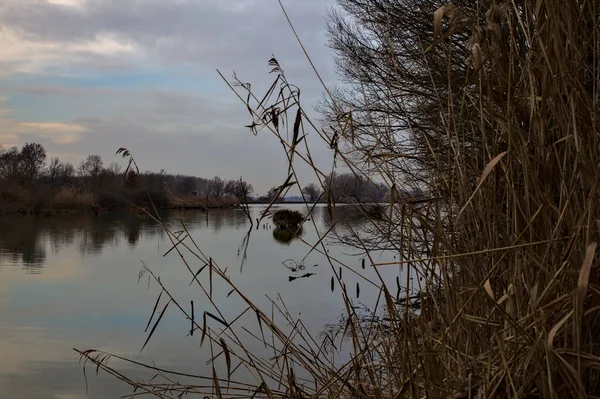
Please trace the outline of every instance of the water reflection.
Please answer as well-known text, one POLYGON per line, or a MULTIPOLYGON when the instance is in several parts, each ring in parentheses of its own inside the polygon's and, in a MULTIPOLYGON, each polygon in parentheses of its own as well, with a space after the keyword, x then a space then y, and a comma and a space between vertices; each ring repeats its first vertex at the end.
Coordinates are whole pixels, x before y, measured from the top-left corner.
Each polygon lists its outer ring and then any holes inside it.
POLYGON ((230 210, 211 210, 205 213, 205 218, 206 226, 212 228, 213 233, 219 233, 223 228, 230 227, 242 227, 248 225, 248 219, 242 209, 232 209, 230 210))
MULTIPOLYGON (((165 233, 155 220, 147 215, 140 215, 123 212, 119 212, 96 215, 84 214, 58 215, 54 217, 32 216, 8 216, 0 219, 0 261, 4 264, 21 265, 32 273, 39 273, 45 262, 48 251, 57 252, 64 248, 76 247, 83 256, 94 256, 99 254, 106 248, 114 248, 120 245, 122 241, 126 242, 129 249, 133 250, 141 240, 145 240, 165 233)), ((186 211, 161 213, 159 217, 169 226, 177 229, 181 224, 198 225, 200 220, 215 233, 219 233, 224 227, 245 227, 249 222, 241 210, 215 210, 203 213, 186 211)))
MULTIPOLYGON (((85 398, 85 385, 78 359, 71 349, 96 347, 135 358, 143 342, 145 326, 158 292, 148 289, 145 282, 137 285, 140 261, 146 262, 185 304, 195 300, 197 314, 201 314, 203 306, 211 306, 194 286, 189 287, 190 275, 175 250, 164 257, 173 244, 153 218, 126 213, 102 213, 96 217, 92 215, 57 215, 53 217, 0 217, 0 366, 0 397, 39 398, 85 398), (41 367, 46 367, 47 378, 37 378, 41 367), (53 381, 64 381, 58 386, 53 386, 53 381)), ((328 230, 323 221, 324 207, 316 207, 304 227, 300 239, 281 236, 273 230, 269 219, 260 226, 252 225, 242 210, 176 211, 159 214, 161 221, 172 231, 182 230, 182 221, 203 253, 217 260, 234 282, 260 308, 271 309, 270 299, 281 293, 291 314, 310 315, 304 321, 313 333, 318 333, 343 310, 338 287, 333 295, 328 288, 333 269, 321 251, 345 262, 374 281, 374 272, 361 269, 360 258, 350 257, 351 249, 322 243, 312 224, 322 231, 328 230)), ((149 364, 156 360, 185 370, 190 363, 196 369, 206 361, 198 351, 197 335, 183 339, 189 332, 189 321, 169 311, 143 355, 149 364)), ((214 281, 214 302, 229 315, 242 313, 246 307, 230 296, 221 283, 214 281)), ((93 377, 89 397, 116 397, 129 391, 112 390, 114 380, 93 377)), ((349 287, 355 287, 360 277, 344 270, 343 281, 349 287)), ((361 285, 360 301, 369 301, 369 290, 361 285)), ((254 221, 265 207, 251 207, 254 221)), ((200 267, 194 256, 188 258, 194 271, 200 267)), ((210 375, 211 369, 201 369, 198 373, 210 375)), ((306 208, 296 207, 305 214, 306 208)), ((395 273, 389 280, 394 283, 395 273)))
POLYGON ((303 227, 298 228, 300 229, 294 230, 283 228, 275 228, 272 234, 274 239, 281 244, 285 245, 289 245, 293 239, 302 237, 303 231, 303 227))

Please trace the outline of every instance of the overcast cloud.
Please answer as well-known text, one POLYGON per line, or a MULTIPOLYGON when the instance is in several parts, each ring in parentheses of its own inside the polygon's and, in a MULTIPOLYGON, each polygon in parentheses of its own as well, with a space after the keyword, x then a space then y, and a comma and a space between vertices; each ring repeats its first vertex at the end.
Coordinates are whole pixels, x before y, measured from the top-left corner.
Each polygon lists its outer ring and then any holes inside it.
MULTIPOLYGON (((244 126, 250 122, 248 113, 216 73, 217 68, 229 78, 234 72, 261 92, 270 85, 267 63, 272 54, 280 61, 289 80, 301 88, 305 106, 310 109, 321 96, 322 89, 296 41, 276 0, 0 0, 0 144, 5 147, 36 141, 44 145, 51 155, 77 164, 88 154, 101 154, 106 164, 119 160, 114 154, 117 148, 124 146, 131 150, 142 168, 209 177, 217 175, 227 178, 245 177, 261 194, 286 176, 285 157, 279 144, 267 131, 255 138, 244 126)), ((326 46, 325 17, 332 3, 328 0, 284 0, 284 4, 302 40, 327 84, 335 84, 332 55, 326 46)), ((330 151, 312 134, 315 161, 325 167, 330 163, 330 151)), ((314 180, 307 169, 303 169, 304 184, 314 180)))

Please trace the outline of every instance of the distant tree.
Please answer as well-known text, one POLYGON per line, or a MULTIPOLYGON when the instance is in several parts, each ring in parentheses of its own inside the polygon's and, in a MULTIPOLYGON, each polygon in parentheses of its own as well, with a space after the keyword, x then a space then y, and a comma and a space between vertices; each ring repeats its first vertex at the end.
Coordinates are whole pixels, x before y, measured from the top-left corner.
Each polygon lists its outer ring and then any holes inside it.
POLYGON ((0 153, 0 178, 5 180, 14 182, 19 183, 21 179, 21 155, 16 146, 6 150, 2 150, 0 153))
POLYGON ((72 163, 64 162, 63 161, 59 176, 59 180, 61 184, 66 185, 72 184, 74 180, 75 176, 75 169, 72 163))
POLYGON ((122 170, 122 166, 115 162, 111 162, 107 169, 106 169, 108 173, 114 175, 118 175, 120 174, 122 170))
POLYGON ((247 203, 253 191, 252 185, 245 181, 244 181, 242 177, 236 180, 232 180, 228 181, 224 188, 224 192, 234 197, 240 201, 240 203, 247 203))
POLYGON ((130 188, 138 188, 140 184, 141 178, 140 174, 138 173, 133 169, 129 169, 129 170, 124 178, 124 183, 125 187, 130 188))
POLYGON ((275 201, 273 202, 283 202, 284 198, 279 191, 279 187, 273 187, 268 192, 266 197, 269 202, 275 201))
POLYGON ((207 192, 209 196, 219 199, 222 198, 225 192, 225 181, 219 177, 214 177, 214 178, 210 180, 208 184, 208 188, 207 192))
POLYGON ((227 182, 224 189, 225 193, 230 195, 236 198, 242 206, 242 208, 246 214, 252 225, 252 220, 249 209, 248 205, 253 189, 252 185, 245 181, 244 181, 242 177, 236 180, 231 180, 227 182))
POLYGON ((322 192, 320 188, 316 185, 316 184, 312 183, 303 188, 302 190, 302 194, 305 200, 305 201, 314 202, 318 199, 322 192))
POLYGON ((25 183, 31 184, 40 174, 44 165, 46 157, 46 150, 41 144, 35 143, 26 143, 22 148, 20 154, 20 158, 21 173, 25 183))
POLYGON ((46 171, 46 175, 50 182, 53 187, 68 185, 72 183, 74 178, 75 172, 73 165, 69 163, 60 161, 60 158, 55 157, 50 160, 46 171))
POLYGON ((89 184, 96 187, 100 186, 101 179, 103 171, 103 161, 99 155, 89 155, 85 161, 82 161, 78 169, 78 174, 89 184))
POLYGON ((53 157, 55 158, 51 158, 48 167, 47 172, 47 176, 49 179, 52 186, 54 187, 58 182, 62 167, 62 163, 58 157, 53 157))
POLYGON ((178 193, 185 194, 189 194, 193 192, 197 191, 196 182, 196 178, 191 176, 182 176, 177 184, 176 188, 176 192, 178 193))
POLYGON ((332 195, 336 202, 356 202, 381 201, 388 193, 388 187, 383 184, 379 184, 357 175, 350 173, 332 174, 325 179, 325 190, 328 195, 332 195))
POLYGON ((167 172, 163 169, 158 173, 145 171, 141 174, 140 179, 143 175, 143 183, 145 188, 151 191, 156 192, 161 191, 167 189, 172 192, 174 188, 172 182, 173 176, 166 173, 167 172))

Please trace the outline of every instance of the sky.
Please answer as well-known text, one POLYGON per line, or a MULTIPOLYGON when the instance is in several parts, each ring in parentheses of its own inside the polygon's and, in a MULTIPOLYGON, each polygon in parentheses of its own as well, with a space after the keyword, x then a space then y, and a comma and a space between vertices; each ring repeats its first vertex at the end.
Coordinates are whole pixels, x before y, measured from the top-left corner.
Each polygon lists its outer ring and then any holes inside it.
MULTIPOLYGON (((0 0, 0 145, 5 148, 31 142, 42 143, 51 157, 57 156, 76 165, 90 154, 100 155, 105 163, 124 162, 115 154, 118 148, 125 147, 131 151, 141 169, 206 177, 243 178, 253 184, 257 193, 263 193, 286 178, 286 159, 280 143, 266 130, 255 136, 245 127, 251 120, 247 110, 218 74, 219 69, 229 80, 235 72, 240 79, 251 83, 256 93, 264 93, 273 81, 267 62, 274 55, 282 66, 289 81, 300 87, 304 106, 309 111, 313 110, 324 91, 292 33, 277 0, 0 0)), ((333 5, 331 0, 282 0, 298 34, 326 84, 331 87, 337 83, 332 53, 327 47, 326 18, 333 5)), ((325 169, 331 168, 331 152, 313 131, 308 137, 315 163, 325 169)), ((316 181, 309 169, 300 167, 301 185, 316 181)))

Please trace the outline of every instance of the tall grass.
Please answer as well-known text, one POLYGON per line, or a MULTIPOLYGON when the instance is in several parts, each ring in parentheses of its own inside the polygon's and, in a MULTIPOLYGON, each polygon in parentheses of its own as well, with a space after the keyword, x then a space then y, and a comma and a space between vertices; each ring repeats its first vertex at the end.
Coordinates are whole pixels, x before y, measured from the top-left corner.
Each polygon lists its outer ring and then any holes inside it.
POLYGON ((90 210, 94 204, 94 198, 92 193, 71 187, 62 187, 54 194, 51 201, 52 207, 56 209, 75 210, 90 210))
MULTIPOLYGON (((157 324, 167 308, 175 306, 200 333, 200 342, 213 348, 215 360, 227 363, 226 371, 214 366, 212 375, 194 378, 197 383, 177 384, 177 373, 157 369, 162 381, 136 382, 108 365, 109 355, 96 351, 79 351, 83 358, 144 392, 167 398, 186 393, 219 397, 443 398, 532 397, 600 397, 600 300, 597 244, 600 230, 599 181, 599 128, 600 50, 599 7, 596 1, 523 1, 502 3, 474 2, 472 7, 443 7, 430 17, 433 35, 423 47, 423 55, 434 54, 448 60, 447 86, 431 88, 446 95, 435 100, 440 123, 429 128, 425 140, 420 131, 409 131, 410 142, 419 150, 410 155, 412 165, 425 165, 419 185, 428 198, 403 199, 399 192, 404 183, 397 161, 406 155, 394 149, 393 142, 407 139, 391 129, 383 139, 362 146, 349 113, 331 97, 337 125, 331 132, 316 128, 300 105, 298 87, 289 84, 276 59, 270 62, 277 80, 265 95, 254 94, 242 80, 230 84, 253 118, 252 131, 268 131, 284 144, 289 162, 289 177, 280 187, 280 193, 301 183, 295 169, 300 162, 313 167, 315 179, 323 183, 326 173, 314 164, 306 134, 309 130, 329 144, 337 161, 368 180, 385 181, 392 192, 385 217, 371 218, 371 233, 399 254, 398 261, 384 264, 368 261, 376 269, 394 267, 420 276, 418 297, 395 298, 387 281, 369 281, 381 295, 372 317, 358 315, 337 272, 334 281, 346 304, 345 335, 351 344, 351 359, 341 365, 331 360, 325 340, 317 340, 276 301, 272 305, 285 322, 277 324, 267 310, 258 308, 230 281, 225 272, 186 232, 183 237, 166 230, 200 292, 212 302, 212 280, 221 278, 244 303, 263 333, 258 337, 274 354, 264 359, 248 351, 240 336, 245 326, 236 325, 238 318, 226 320, 218 310, 197 319, 148 268, 161 293, 153 309, 165 309, 153 322, 157 324), (467 82, 453 84, 452 58, 465 52, 453 52, 453 35, 470 34, 467 82), (238 364, 252 371, 254 382, 237 379, 238 364), (374 317, 383 310, 385 318, 374 317)), ((319 241, 306 246, 327 256, 333 272, 340 265, 326 253, 319 231, 319 241)), ((335 207, 335 198, 327 198, 328 207, 335 207)), ((383 135, 381 124, 372 127, 383 135)))

